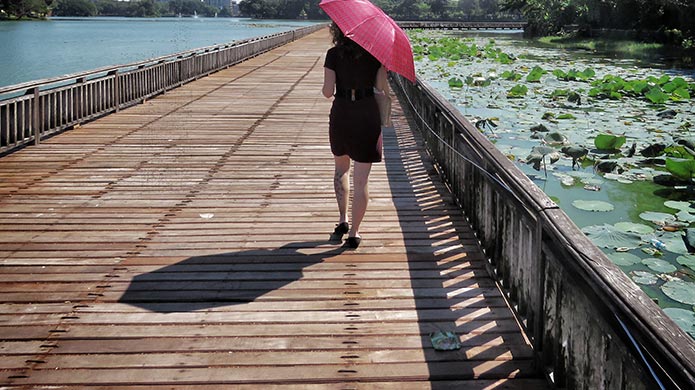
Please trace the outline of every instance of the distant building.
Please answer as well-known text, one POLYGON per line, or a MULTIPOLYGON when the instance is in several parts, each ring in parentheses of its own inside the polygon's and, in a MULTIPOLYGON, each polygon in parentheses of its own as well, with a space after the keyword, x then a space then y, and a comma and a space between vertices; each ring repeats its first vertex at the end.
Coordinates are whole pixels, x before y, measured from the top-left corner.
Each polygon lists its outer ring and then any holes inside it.
POLYGON ((239 10, 238 3, 233 0, 201 0, 205 3, 209 5, 220 9, 224 8, 228 9, 233 16, 239 16, 239 10))

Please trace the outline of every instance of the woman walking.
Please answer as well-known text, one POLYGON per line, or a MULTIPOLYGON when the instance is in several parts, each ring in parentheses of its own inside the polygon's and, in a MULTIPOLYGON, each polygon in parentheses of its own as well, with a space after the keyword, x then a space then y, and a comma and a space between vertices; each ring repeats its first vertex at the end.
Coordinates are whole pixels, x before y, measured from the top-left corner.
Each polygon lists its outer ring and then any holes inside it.
POLYGON ((367 208, 369 198, 368 181, 372 163, 380 162, 382 158, 381 131, 381 121, 379 109, 374 94, 374 90, 388 94, 387 72, 380 62, 360 46, 350 39, 333 23, 331 29, 334 46, 327 52, 324 67, 323 95, 328 98, 334 97, 329 117, 329 135, 331 148, 335 163, 334 188, 339 210, 339 220, 333 234, 339 238, 348 233, 347 245, 352 248, 357 248, 361 241, 359 229, 367 208), (351 225, 347 216, 350 185, 350 165, 354 160, 353 179, 353 199, 351 207, 351 225))

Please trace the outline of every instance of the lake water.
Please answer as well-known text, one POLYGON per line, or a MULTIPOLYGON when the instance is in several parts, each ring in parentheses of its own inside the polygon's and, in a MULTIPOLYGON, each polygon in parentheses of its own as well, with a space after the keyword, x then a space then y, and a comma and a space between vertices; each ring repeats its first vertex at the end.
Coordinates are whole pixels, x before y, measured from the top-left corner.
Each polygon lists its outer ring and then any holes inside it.
POLYGON ((52 18, 45 21, 0 21, 0 86, 4 86, 80 72, 107 66, 131 63, 193 49, 286 31, 313 24, 309 21, 256 20, 240 18, 52 18))

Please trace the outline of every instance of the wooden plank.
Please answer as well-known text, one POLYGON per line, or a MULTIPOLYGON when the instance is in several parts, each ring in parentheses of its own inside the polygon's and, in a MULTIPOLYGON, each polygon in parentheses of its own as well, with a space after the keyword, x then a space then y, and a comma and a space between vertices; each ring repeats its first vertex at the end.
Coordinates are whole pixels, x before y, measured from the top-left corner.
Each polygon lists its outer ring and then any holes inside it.
POLYGON ((346 250, 340 241, 329 241, 337 217, 327 125, 330 103, 320 95, 324 55, 330 41, 325 30, 140 104, 97 120, 0 159, 0 385, 4 388, 126 389, 205 388, 393 389, 424 388, 546 388, 535 366, 532 351, 496 284, 486 276, 486 259, 473 232, 435 172, 395 102, 395 129, 384 130, 384 163, 374 164, 370 178, 370 204, 361 232, 365 240, 358 250, 346 250), (459 336, 463 348, 455 352, 434 351, 429 335, 444 329, 459 336))

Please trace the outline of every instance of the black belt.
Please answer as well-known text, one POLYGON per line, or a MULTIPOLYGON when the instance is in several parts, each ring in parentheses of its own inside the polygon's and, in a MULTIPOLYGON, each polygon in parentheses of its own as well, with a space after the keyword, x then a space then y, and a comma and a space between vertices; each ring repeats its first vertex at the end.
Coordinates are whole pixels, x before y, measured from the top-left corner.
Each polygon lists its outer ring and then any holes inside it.
POLYGON ((336 88, 335 97, 347 99, 352 101, 356 101, 368 97, 374 96, 373 88, 364 88, 352 89, 336 88))

